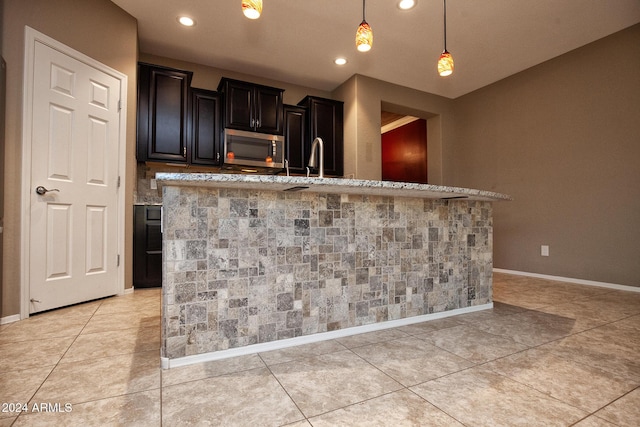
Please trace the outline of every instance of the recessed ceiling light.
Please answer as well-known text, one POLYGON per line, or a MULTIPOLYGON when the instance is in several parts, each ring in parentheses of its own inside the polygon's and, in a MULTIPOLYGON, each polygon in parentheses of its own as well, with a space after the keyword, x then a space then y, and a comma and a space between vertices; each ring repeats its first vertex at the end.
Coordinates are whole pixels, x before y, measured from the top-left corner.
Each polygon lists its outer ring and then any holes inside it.
POLYGON ((179 23, 183 25, 184 26, 190 27, 195 25, 195 21, 191 18, 187 16, 179 16, 177 19, 179 23))
POLYGON ((334 62, 336 65, 345 65, 347 63, 347 59, 342 57, 339 57, 335 59, 334 62))
POLYGON ((416 3, 416 0, 400 0, 398 4, 398 7, 401 9, 406 10, 410 9, 414 7, 416 3))

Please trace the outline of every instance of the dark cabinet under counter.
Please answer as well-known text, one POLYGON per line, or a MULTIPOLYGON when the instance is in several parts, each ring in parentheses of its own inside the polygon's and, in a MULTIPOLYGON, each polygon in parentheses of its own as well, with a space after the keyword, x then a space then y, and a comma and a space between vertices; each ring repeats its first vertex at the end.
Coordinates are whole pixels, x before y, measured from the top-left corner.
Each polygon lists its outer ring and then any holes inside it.
POLYGON ((161 221, 161 206, 157 205, 136 205, 134 208, 134 245, 133 268, 133 287, 137 288, 162 287, 162 244, 161 221))

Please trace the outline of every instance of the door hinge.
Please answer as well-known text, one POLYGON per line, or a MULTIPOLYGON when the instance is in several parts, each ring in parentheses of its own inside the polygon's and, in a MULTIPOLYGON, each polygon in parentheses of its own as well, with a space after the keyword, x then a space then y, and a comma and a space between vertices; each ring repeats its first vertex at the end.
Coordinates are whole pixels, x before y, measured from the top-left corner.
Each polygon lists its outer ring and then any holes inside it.
POLYGON ((120 112, 122 108, 122 102, 120 99, 118 102, 118 112, 120 112))
POLYGON ((120 265, 120 254, 118 254, 117 257, 117 267, 121 266, 120 265))
POLYGON ((117 181, 117 188, 120 188, 121 182, 121 178, 122 177, 118 176, 117 181))

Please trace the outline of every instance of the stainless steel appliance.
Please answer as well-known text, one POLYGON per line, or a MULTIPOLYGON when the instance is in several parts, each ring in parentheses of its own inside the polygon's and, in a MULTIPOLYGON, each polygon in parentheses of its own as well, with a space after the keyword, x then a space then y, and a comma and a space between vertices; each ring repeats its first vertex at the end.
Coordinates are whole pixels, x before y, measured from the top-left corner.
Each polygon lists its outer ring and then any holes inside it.
POLYGON ((224 162, 225 166, 232 165, 238 167, 239 170, 248 169, 244 172, 249 172, 253 169, 261 169, 280 170, 284 168, 284 137, 281 135, 274 135, 231 129, 225 129, 224 136, 224 162))

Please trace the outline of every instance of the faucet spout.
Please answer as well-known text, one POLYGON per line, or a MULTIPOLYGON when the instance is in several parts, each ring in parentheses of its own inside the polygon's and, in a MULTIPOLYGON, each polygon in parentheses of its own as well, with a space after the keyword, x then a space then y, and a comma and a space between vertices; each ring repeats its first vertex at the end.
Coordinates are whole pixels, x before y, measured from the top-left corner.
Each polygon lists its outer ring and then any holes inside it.
POLYGON ((324 150, 323 141, 320 137, 316 137, 313 141, 311 148, 311 152, 308 163, 309 167, 318 167, 318 178, 324 178, 324 150), (316 157, 316 148, 318 145, 319 157, 319 166, 316 157))

